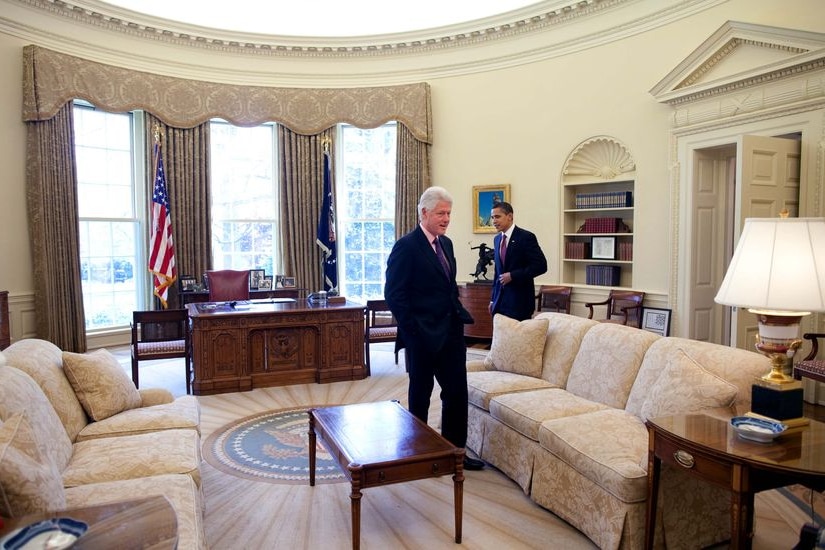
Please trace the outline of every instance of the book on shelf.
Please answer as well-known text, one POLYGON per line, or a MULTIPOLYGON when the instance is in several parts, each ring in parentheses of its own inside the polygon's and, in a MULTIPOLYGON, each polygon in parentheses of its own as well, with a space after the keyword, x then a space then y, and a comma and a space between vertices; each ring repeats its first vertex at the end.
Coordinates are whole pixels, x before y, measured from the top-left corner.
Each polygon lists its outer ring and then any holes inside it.
POLYGON ((595 218, 587 218, 582 226, 578 230, 579 233, 621 233, 630 232, 629 226, 623 222, 622 218, 610 217, 597 217, 595 218))
POLYGON ((589 258, 590 252, 590 243, 575 241, 568 241, 565 245, 565 259, 585 259, 589 258))
POLYGON ((632 261, 633 257, 633 242, 629 241, 621 241, 617 243, 617 259, 621 261, 632 261))
POLYGON ((586 284, 590 285, 611 286, 619 286, 620 282, 621 270, 620 266, 608 265, 601 265, 595 264, 586 266, 586 284))
POLYGON ((607 192, 583 193, 578 193, 575 195, 574 206, 577 209, 609 208, 628 208, 633 206, 633 195, 632 191, 609 191, 607 192))

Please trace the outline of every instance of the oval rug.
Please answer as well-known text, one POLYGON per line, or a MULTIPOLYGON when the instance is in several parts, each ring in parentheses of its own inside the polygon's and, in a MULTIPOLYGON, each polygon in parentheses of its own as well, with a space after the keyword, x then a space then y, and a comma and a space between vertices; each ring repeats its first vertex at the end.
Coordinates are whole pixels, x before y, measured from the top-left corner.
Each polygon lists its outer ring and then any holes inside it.
MULTIPOLYGON (((209 464, 222 472, 242 478, 274 483, 309 484, 308 434, 309 424, 307 412, 312 406, 296 409, 270 411, 243 418, 216 430, 204 442, 204 457, 209 464)), ((316 484, 340 482, 346 480, 344 473, 319 441, 316 445, 316 484)))

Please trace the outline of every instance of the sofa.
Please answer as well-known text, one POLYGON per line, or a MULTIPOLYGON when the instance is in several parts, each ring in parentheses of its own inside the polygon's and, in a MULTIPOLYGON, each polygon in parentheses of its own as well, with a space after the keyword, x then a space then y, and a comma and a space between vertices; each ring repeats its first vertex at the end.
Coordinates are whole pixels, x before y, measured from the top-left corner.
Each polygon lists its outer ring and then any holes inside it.
POLYGON ((185 396, 175 399, 167 390, 155 388, 138 390, 114 356, 105 349, 86 354, 69 353, 44 340, 26 339, 14 343, 0 354, 0 516, 15 518, 31 514, 91 506, 157 495, 165 496, 176 512, 178 529, 178 549, 206 548, 203 526, 203 501, 200 472, 200 409, 195 396, 185 396))
MULTIPOLYGON (((491 349, 484 359, 468 359, 469 419, 468 448, 515 481, 532 500, 573 525, 601 548, 643 548, 647 494, 648 436, 645 419, 674 414, 704 413, 727 418, 749 410, 751 383, 770 369, 768 359, 756 353, 682 338, 666 337, 632 327, 599 322, 561 313, 543 313, 521 322, 496 314, 491 349)), ((664 466, 661 476, 656 539, 656 547, 679 548, 702 548, 729 539, 729 492, 664 466)))

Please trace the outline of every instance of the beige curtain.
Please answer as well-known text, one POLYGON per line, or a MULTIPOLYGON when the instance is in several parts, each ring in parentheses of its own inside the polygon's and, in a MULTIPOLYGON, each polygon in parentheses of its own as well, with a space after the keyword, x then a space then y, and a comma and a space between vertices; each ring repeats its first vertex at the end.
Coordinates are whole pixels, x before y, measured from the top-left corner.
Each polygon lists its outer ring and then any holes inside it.
POLYGON ((34 279, 37 336, 53 343, 65 351, 86 352, 85 324, 80 271, 77 199, 77 183, 73 131, 73 106, 67 102, 49 120, 27 122, 27 167, 26 180, 29 226, 34 279))
MULTIPOLYGON (((312 292, 323 289, 322 251, 316 243, 318 222, 323 200, 323 154, 325 146, 334 151, 335 128, 330 128, 316 135, 309 136, 298 134, 279 124, 280 168, 279 177, 281 192, 280 202, 282 225, 280 233, 285 275, 295 277, 297 286, 312 292)), ((333 194, 335 198, 334 157, 331 154, 331 172, 333 194)))
MULTIPOLYGON (((169 199, 178 275, 188 275, 201 279, 203 273, 212 267, 209 162, 210 143, 209 121, 192 128, 176 128, 166 124, 152 114, 147 113, 145 126, 147 198, 151 198, 154 181, 154 168, 153 149, 156 130, 161 144, 169 199)), ((181 307, 178 292, 180 287, 176 285, 169 291, 168 308, 181 307)), ((146 202, 147 213, 151 211, 151 202, 146 202)), ((155 308, 159 307, 159 301, 155 301, 155 308)), ((149 236, 147 227, 146 243, 149 236)))
POLYGON ((395 219, 395 233, 396 239, 411 231, 418 223, 417 203, 424 190, 431 185, 430 178, 430 145, 417 139, 403 124, 398 124, 397 133, 396 190, 395 219))

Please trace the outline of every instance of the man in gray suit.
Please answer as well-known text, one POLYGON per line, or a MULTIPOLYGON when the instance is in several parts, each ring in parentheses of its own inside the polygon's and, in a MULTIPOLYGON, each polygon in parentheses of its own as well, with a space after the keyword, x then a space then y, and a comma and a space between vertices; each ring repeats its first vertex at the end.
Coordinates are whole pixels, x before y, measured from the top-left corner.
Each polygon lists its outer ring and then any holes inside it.
MULTIPOLYGON (((406 348, 405 357, 409 375, 408 399, 410 412, 426 423, 435 379, 441 387, 442 414, 441 433, 452 445, 466 447, 468 412, 468 398, 466 364, 466 346, 463 334, 463 324, 474 321, 459 301, 456 280, 456 265, 452 242, 445 235, 450 219, 453 201, 448 192, 440 187, 429 187, 422 195, 418 204, 419 226, 396 242, 387 261, 385 299, 398 323, 396 349, 406 348)), ((464 468, 470 470, 483 469, 483 461, 465 457, 464 468)))

